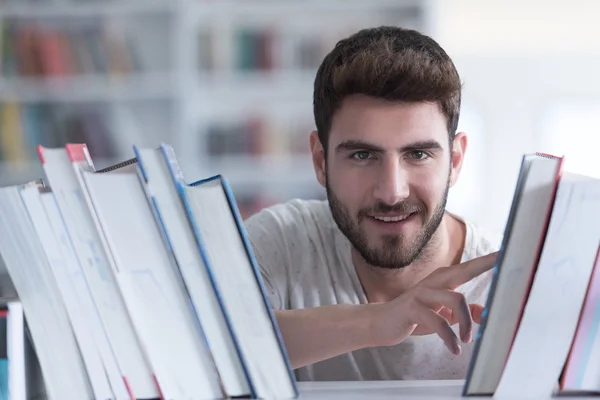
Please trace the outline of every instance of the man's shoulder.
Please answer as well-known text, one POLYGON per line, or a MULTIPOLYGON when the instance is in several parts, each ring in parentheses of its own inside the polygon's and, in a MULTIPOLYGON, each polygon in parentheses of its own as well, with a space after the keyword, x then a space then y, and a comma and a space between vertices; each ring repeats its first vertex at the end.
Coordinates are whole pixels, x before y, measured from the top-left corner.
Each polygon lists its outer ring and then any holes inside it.
MULTIPOLYGON (((500 249, 502 240, 502 234, 469 220, 461 219, 466 224, 466 235, 465 246, 463 251, 462 262, 466 261, 493 253, 500 249)), ((493 270, 489 270, 471 281, 463 285, 460 290, 469 297, 469 301, 476 302, 486 301, 493 274, 493 270)))
POLYGON ((463 257, 463 261, 482 256, 498 251, 500 249, 502 241, 502 233, 495 231, 471 221, 465 221, 467 229, 467 235, 465 243, 465 247, 463 257))
POLYGON ((244 225, 251 242, 256 245, 273 246, 273 241, 281 246, 286 244, 304 247, 331 237, 335 226, 327 201, 321 200, 312 200, 294 199, 266 207, 246 219, 244 225))
POLYGON ((247 218, 245 224, 246 226, 251 228, 257 225, 276 225, 281 227, 290 226, 296 227, 297 225, 303 226, 309 223, 315 223, 328 224, 332 220, 329 207, 327 201, 323 200, 314 200, 295 199, 272 205, 264 208, 247 218))
POLYGON ((272 306, 277 309, 289 308, 294 294, 299 291, 301 297, 304 289, 312 291, 319 280, 317 276, 324 273, 314 268, 322 260, 328 256, 334 247, 332 241, 335 236, 332 219, 327 202, 318 200, 300 200, 296 199, 266 207, 246 219, 245 224, 247 235, 263 277, 272 306))

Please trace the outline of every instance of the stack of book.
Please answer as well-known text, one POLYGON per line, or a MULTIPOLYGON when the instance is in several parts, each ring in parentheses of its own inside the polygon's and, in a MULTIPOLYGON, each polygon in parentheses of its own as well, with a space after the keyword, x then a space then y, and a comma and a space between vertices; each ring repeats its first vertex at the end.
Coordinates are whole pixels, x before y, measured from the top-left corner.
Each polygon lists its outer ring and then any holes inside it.
POLYGON ((69 144, 62 148, 37 147, 45 177, 36 181, 0 188, 0 252, 19 297, 40 368, 47 395, 50 399, 96 400, 253 398, 276 399, 296 398, 298 393, 294 376, 237 208, 226 179, 218 175, 192 183, 185 181, 172 148, 164 144, 155 149, 134 147, 131 160, 97 170, 85 144, 69 144))
POLYGON ((564 158, 540 153, 524 155, 500 252, 466 380, 462 395, 491 396, 498 398, 540 399, 558 395, 600 393, 600 179, 567 172, 563 167, 564 158))

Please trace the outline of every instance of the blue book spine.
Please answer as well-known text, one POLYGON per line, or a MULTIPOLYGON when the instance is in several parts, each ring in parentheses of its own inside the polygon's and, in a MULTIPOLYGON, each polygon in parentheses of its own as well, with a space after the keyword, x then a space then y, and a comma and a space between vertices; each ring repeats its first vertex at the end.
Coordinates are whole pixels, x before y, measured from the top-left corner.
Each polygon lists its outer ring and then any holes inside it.
POLYGON ((0 400, 10 400, 9 376, 8 341, 8 322, 7 318, 8 314, 8 310, 4 308, 5 309, 0 310, 0 400))
POLYGON ((168 166, 176 188, 189 220, 192 231, 193 231, 201 258, 206 268, 207 273, 226 322, 228 329, 231 334, 235 349, 241 363, 250 391, 250 398, 257 398, 256 390, 249 371, 247 362, 241 350, 237 336, 234 330, 217 282, 212 271, 208 255, 203 245, 202 239, 190 206, 185 190, 186 184, 176 159, 172 148, 165 144, 161 144, 161 149, 168 166))
POLYGON ((224 191, 229 202, 230 207, 249 259, 253 269, 256 280, 261 292, 264 304, 272 323, 279 345, 281 351, 285 361, 289 376, 293 386, 296 397, 300 396, 296 380, 287 351, 285 347, 281 333, 266 293, 261 273, 260 272, 242 220, 241 216, 230 185, 225 177, 219 176, 224 191))

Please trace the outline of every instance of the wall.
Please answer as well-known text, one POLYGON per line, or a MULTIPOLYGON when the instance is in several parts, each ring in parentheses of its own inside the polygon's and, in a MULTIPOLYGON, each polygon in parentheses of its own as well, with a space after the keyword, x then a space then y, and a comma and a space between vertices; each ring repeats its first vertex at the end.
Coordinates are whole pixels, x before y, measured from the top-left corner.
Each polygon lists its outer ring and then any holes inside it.
POLYGON ((463 176, 451 194, 449 208, 489 228, 502 232, 510 206, 522 155, 527 152, 544 151, 566 156, 566 169, 600 177, 600 161, 594 161, 600 144, 600 136, 597 131, 600 123, 600 81, 597 77, 600 66, 600 26, 593 20, 600 11, 600 2, 578 0, 567 3, 554 1, 495 1, 439 0, 437 4, 435 30, 431 33, 444 46, 454 59, 464 82, 464 107, 460 128, 466 129, 471 140, 463 176))
POLYGON ((510 54, 555 54, 600 52, 600 26, 597 22, 597 18, 600 13, 600 2, 593 0, 483 0, 436 0, 431 3, 435 10, 435 24, 433 32, 442 44, 452 53, 485 55, 510 54))

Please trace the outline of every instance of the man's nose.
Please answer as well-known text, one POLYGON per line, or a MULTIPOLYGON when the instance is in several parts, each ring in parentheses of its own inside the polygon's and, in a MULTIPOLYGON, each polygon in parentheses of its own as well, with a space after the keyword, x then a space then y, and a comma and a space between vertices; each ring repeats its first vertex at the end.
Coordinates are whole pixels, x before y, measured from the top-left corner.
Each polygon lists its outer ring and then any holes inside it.
POLYGON ((404 200, 409 196, 409 187, 406 172, 402 167, 399 161, 396 157, 389 157, 382 162, 380 171, 378 171, 377 182, 376 182, 374 195, 377 199, 386 204, 391 205, 395 204, 404 200))

